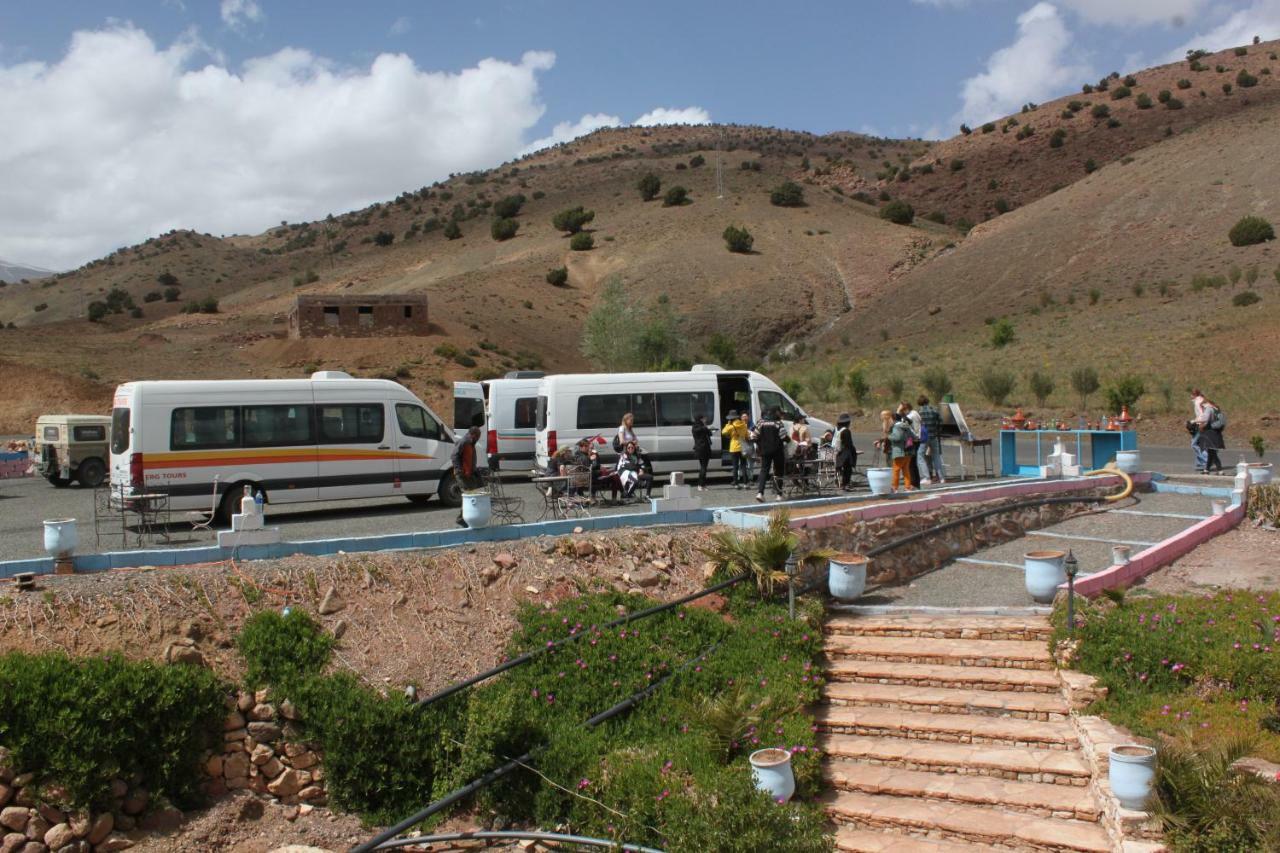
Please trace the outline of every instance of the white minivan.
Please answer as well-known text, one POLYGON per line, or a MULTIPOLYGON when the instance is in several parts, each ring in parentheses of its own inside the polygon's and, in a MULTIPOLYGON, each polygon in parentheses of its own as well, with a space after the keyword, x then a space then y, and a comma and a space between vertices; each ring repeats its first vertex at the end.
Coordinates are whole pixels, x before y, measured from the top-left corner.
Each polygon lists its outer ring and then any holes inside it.
POLYGON ((602 462, 615 459, 612 442, 625 412, 634 414, 634 431, 656 473, 697 470, 691 428, 695 415, 705 415, 712 434, 712 458, 720 457, 721 431, 729 411, 749 411, 753 424, 776 406, 789 426, 798 415, 805 415, 815 439, 832 425, 809 416, 775 382, 756 372, 726 370, 716 365, 695 365, 690 371, 617 374, 574 374, 546 376, 538 386, 536 460, 542 469, 559 447, 575 444, 580 438, 600 436, 607 441, 598 447, 602 462))
POLYGON ((118 385, 113 399, 110 459, 111 486, 125 499, 141 494, 167 494, 170 509, 209 509, 216 503, 220 517, 228 518, 247 484, 272 504, 402 496, 419 503, 436 494, 448 506, 461 505, 460 489, 450 472, 454 437, 450 429, 409 390, 389 380, 357 379, 339 371, 321 371, 304 380, 140 381, 118 385))
POLYGON ((535 435, 538 386, 545 374, 540 371, 514 371, 501 378, 476 382, 454 381, 454 430, 460 432, 473 425, 482 425, 486 431, 486 455, 491 470, 527 471, 533 468, 535 457, 535 435))

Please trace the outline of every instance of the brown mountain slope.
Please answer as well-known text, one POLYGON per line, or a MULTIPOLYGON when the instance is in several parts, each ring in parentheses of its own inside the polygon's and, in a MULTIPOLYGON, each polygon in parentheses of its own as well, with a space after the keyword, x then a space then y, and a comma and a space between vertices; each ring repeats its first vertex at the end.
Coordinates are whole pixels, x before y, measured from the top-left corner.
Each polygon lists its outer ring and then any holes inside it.
POLYGON ((842 165, 816 179, 851 194, 860 192, 877 197, 881 191, 912 202, 919 214, 942 212, 949 222, 982 222, 1000 214, 1002 207, 1022 207, 1084 177, 1089 168, 1114 162, 1200 124, 1280 100, 1279 40, 1222 51, 1199 58, 1088 82, 1093 92, 1080 91, 1036 106, 939 143, 904 170, 888 160, 869 170, 842 165), (1242 70, 1252 75, 1257 83, 1246 88, 1237 79, 1242 70), (1176 110, 1160 100, 1162 90, 1182 106, 1176 110), (1062 133, 1060 148, 1050 143, 1056 132, 1062 133))
MULTIPOLYGON (((1160 386, 1169 385, 1178 414, 1182 413, 1186 387, 1196 384, 1240 416, 1234 423, 1235 441, 1242 441, 1250 428, 1274 435, 1280 424, 1280 393, 1274 379, 1280 372, 1280 245, 1275 241, 1247 247, 1232 247, 1226 235, 1238 218, 1251 213, 1279 221, 1280 171, 1275 168, 1275 140, 1280 121, 1280 103, 1271 103, 1202 124, 1141 151, 1128 162, 1116 162, 1051 195, 976 228, 962 244, 900 278, 889 291, 838 322, 824 339, 826 347, 847 353, 847 364, 862 362, 874 384, 885 387, 894 376, 904 378, 912 395, 925 368, 945 367, 966 401, 985 408, 976 380, 988 367, 1013 372, 1019 381, 1010 403, 1035 404, 1025 376, 1037 368, 1057 378, 1049 406, 1060 411, 1079 408, 1067 378, 1075 367, 1095 366, 1106 384, 1123 374, 1137 374, 1149 389, 1142 408, 1150 415, 1165 408, 1160 386), (993 348, 988 320, 1006 316, 1016 328, 1016 341, 1003 349, 993 348), (1256 305, 1236 306, 1232 300, 1247 289, 1261 296, 1256 305)), ((1095 394, 1090 407, 1097 413, 1101 395, 1095 394)))

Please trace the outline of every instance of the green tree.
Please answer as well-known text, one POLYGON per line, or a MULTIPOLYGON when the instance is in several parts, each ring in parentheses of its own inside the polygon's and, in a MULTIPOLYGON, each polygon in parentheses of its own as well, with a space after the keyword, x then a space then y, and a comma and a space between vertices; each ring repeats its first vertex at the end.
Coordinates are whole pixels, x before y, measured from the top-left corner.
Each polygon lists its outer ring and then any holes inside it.
POLYGON ((517 216, 526 200, 526 197, 522 194, 514 194, 516 195, 507 196, 495 202, 493 206, 493 212, 496 217, 501 218, 513 218, 517 216))
POLYGON ((449 240, 455 240, 463 236, 459 225, 456 220, 452 220, 443 227, 442 234, 449 240))
POLYGON ((1055 381, 1051 375, 1035 370, 1028 375, 1028 385, 1037 402, 1038 407, 1044 407, 1048 398, 1055 389, 1055 381))
POLYGON ((567 267, 562 266, 558 268, 554 268, 548 271, 546 275, 546 281, 554 286, 563 286, 567 284, 568 278, 568 274, 567 267))
POLYGON ((517 232, 520 224, 517 220, 509 218, 499 218, 492 221, 491 228, 491 235, 494 240, 499 241, 504 241, 513 238, 517 232))
POLYGON ((731 337, 720 332, 714 332, 707 344, 707 350, 708 358, 714 363, 728 369, 734 369, 738 362, 738 356, 735 342, 731 337))
POLYGON ((846 379, 846 384, 852 397, 859 406, 863 406, 870 393, 871 389, 864 372, 861 368, 853 368, 848 373, 846 379))
POLYGON ((656 198, 661 188, 661 181, 656 175, 651 172, 646 174, 637 182, 637 187, 641 195, 643 201, 649 201, 656 198))
POLYGON ((180 290, 176 287, 168 287, 163 292, 163 297, 165 302, 177 302, 180 296, 180 290))
POLYGON ((804 205, 804 196, 802 187, 794 182, 786 181, 771 191, 770 200, 773 205, 787 207, 799 207, 804 205))
POLYGON ((905 390, 905 382, 901 377, 895 376, 887 380, 886 386, 893 401, 901 401, 905 390))
POLYGON ((169 271, 165 271, 158 275, 156 281, 163 287, 176 287, 179 283, 178 278, 169 271))
POLYGON ((993 346, 998 349, 1006 346, 1014 341, 1016 336, 1014 327, 1011 321, 1007 318, 1001 318, 992 325, 991 336, 991 342, 993 346))
POLYGON ((98 322, 104 318, 108 312, 108 307, 106 303, 100 300, 90 301, 87 307, 87 315, 90 322, 98 322))
POLYGON ((382 247, 390 246, 395 241, 395 234, 389 231, 380 231, 374 236, 373 241, 377 246, 382 247))
POLYGON ((681 321, 675 312, 666 294, 661 294, 652 309, 638 312, 639 323, 634 333, 633 350, 637 359, 636 368, 640 370, 659 370, 681 365, 684 340, 681 321))
POLYGON ((1011 372, 989 367, 979 376, 978 387, 980 392, 993 406, 1002 406, 1016 386, 1016 379, 1011 372))
POLYGON ((593 248, 594 244, 594 239, 592 234, 585 232, 580 232, 573 234, 570 243, 570 248, 574 251, 587 251, 593 248))
POLYGON ((663 207, 681 206, 689 203, 688 190, 682 186, 676 185, 669 188, 664 196, 663 203, 663 207))
POLYGON ((615 275, 608 278, 602 287, 596 304, 588 314, 584 326, 581 348, 584 357, 599 370, 605 372, 619 372, 631 366, 633 357, 629 344, 636 325, 635 311, 626 292, 621 278, 615 275))
POLYGON ((1116 380, 1106 391, 1107 403, 1110 410, 1118 415, 1125 407, 1133 407, 1146 392, 1145 386, 1141 379, 1132 375, 1127 375, 1116 380))
POLYGON ((1087 366, 1074 369, 1069 377, 1072 388, 1080 397, 1082 410, 1087 410, 1087 403, 1089 396, 1096 392, 1100 386, 1098 374, 1094 367, 1087 366))
POLYGON ((944 397, 952 391, 953 385, 945 369, 940 366, 934 366, 925 370, 921 377, 921 384, 928 394, 933 403, 940 403, 944 397))
POLYGON ((730 252, 737 253, 750 253, 753 245, 753 237, 745 227, 739 228, 731 225, 726 227, 722 235, 730 252))
POLYGON ((594 220, 594 211, 584 209, 581 205, 561 211, 553 216, 552 225, 557 230, 571 234, 579 233, 585 225, 594 220))

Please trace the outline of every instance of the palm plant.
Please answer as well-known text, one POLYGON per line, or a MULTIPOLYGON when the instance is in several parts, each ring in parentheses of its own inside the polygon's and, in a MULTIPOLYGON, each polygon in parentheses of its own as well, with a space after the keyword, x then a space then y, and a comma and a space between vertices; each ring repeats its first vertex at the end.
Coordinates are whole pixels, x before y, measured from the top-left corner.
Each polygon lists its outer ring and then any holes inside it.
POLYGON ((1235 763, 1249 754, 1253 746, 1252 738, 1236 736, 1225 738, 1213 744, 1196 746, 1185 740, 1170 741, 1163 747, 1158 761, 1153 806, 1176 850, 1280 850, 1280 793, 1274 784, 1245 769, 1234 768, 1235 763))
MULTIPOLYGON (((783 509, 772 514, 767 527, 744 537, 731 530, 721 530, 712 535, 712 545, 703 552, 717 565, 720 572, 745 571, 752 574, 762 597, 772 597, 778 584, 787 584, 786 561, 796 550, 800 540, 791 530, 789 513, 783 509)), ((795 554, 800 565, 822 564, 833 554, 825 548, 795 554)))

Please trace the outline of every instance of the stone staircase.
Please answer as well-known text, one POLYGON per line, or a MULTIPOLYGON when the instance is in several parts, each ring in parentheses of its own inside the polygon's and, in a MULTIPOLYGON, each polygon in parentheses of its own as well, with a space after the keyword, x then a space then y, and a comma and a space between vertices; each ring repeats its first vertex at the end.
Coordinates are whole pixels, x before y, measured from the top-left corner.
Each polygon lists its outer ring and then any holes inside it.
POLYGON ((1091 768, 1082 752, 1063 687, 1047 646, 1051 629, 1044 618, 920 614, 905 616, 832 615, 827 624, 828 683, 818 717, 826 753, 826 810, 836 825, 836 849, 866 853, 973 853, 980 850, 1054 851, 1109 851, 1117 847, 1101 823, 1101 809, 1090 788, 1091 768))

